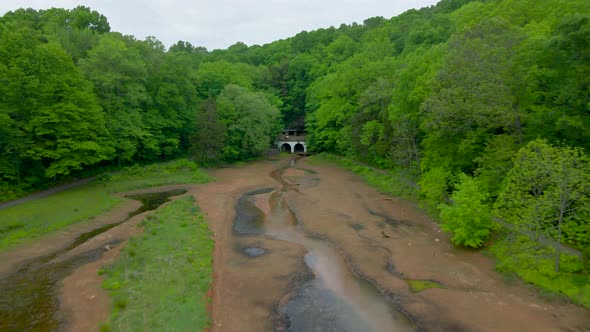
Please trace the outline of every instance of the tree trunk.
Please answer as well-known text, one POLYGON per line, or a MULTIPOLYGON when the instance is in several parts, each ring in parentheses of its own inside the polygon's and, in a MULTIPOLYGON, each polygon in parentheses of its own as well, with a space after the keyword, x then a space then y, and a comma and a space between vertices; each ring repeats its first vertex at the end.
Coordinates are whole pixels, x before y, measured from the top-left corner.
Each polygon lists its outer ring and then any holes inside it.
POLYGON ((563 218, 563 211, 560 211, 560 213, 558 221, 558 242, 556 248, 555 267, 555 272, 559 272, 560 262, 560 258, 561 238, 562 228, 561 226, 563 218))

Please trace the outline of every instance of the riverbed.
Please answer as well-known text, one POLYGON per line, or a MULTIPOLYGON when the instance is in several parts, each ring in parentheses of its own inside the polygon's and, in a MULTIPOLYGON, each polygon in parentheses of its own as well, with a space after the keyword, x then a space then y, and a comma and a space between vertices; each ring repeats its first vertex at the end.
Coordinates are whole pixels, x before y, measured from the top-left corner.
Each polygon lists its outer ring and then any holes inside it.
MULTIPOLYGON (((260 161, 242 166, 210 170, 217 181, 201 185, 169 186, 149 189, 150 192, 186 189, 205 214, 215 239, 214 264, 214 281, 211 291, 211 331, 586 331, 590 330, 590 311, 561 299, 544 297, 536 289, 516 280, 507 281, 495 271, 493 259, 481 252, 453 247, 436 223, 411 202, 386 196, 367 186, 360 177, 330 164, 316 164, 304 159, 284 158, 260 161)), ((42 306, 50 320, 42 330, 30 324, 18 325, 19 330, 42 331, 96 331, 110 310, 108 295, 100 286, 99 268, 113 261, 126 240, 140 231, 137 226, 150 212, 138 214, 126 220, 127 214, 141 207, 136 201, 129 201, 127 205, 97 218, 97 223, 77 225, 28 245, 0 254, 0 275, 11 289, 9 278, 36 274, 34 266, 55 267, 61 272, 52 275, 44 288, 42 306), (58 246, 54 243, 72 243, 70 247, 58 246)), ((18 300, 20 296, 5 296, 4 309, 19 320, 36 322, 33 310, 17 309, 10 301, 18 300)))

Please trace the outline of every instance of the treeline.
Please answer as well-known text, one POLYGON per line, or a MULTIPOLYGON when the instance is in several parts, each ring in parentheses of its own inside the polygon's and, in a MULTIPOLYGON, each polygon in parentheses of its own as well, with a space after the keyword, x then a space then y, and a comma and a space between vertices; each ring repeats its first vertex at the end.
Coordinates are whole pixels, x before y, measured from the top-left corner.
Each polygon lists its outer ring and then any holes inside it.
POLYGON ((264 151, 280 127, 279 99, 272 94, 261 91, 267 87, 268 68, 219 61, 201 64, 208 53, 206 49, 180 41, 168 50, 154 36, 142 41, 111 31, 107 18, 85 6, 70 10, 60 9, 41 10, 21 9, 5 14, 0 20, 0 198, 7 200, 71 176, 106 167, 169 159, 187 153, 192 141, 193 151, 205 160, 219 159, 234 160, 251 158, 264 151))
POLYGON ((201 162, 247 159, 264 151, 281 125, 305 119, 311 150, 333 152, 392 171, 419 184, 421 199, 439 212, 444 228, 452 233, 455 244, 481 247, 498 228, 503 230, 496 248, 504 266, 545 287, 562 291, 590 305, 589 264, 577 256, 559 254, 561 242, 587 253, 590 243, 590 168, 587 151, 590 146, 590 2, 583 0, 443 0, 435 6, 406 12, 394 18, 373 17, 363 22, 300 33, 293 37, 261 46, 237 43, 225 50, 210 51, 181 41, 167 49, 154 37, 142 41, 110 31, 107 19, 87 8, 13 11, 0 18, 0 174, 4 199, 69 174, 99 167, 171 158, 188 151, 201 162))
MULTIPOLYGON (((419 182, 423 198, 436 207, 472 181, 477 181, 476 188, 482 195, 483 206, 509 223, 521 225, 529 231, 581 248, 590 246, 590 205, 588 201, 590 167, 586 151, 590 146, 590 2, 581 0, 565 1, 496 0, 492 1, 444 0, 435 6, 406 12, 388 20, 377 16, 362 23, 298 33, 295 37, 265 45, 248 47, 240 42, 223 51, 210 52, 205 58, 209 65, 222 62, 268 68, 266 85, 257 86, 274 92, 282 100, 281 111, 287 122, 304 116, 310 144, 314 151, 327 151, 351 157, 384 168, 397 170, 419 182)), ((467 231, 464 235, 477 241, 456 241, 471 246, 481 246, 486 236, 467 231)))
POLYGON ((494 236, 494 250, 501 259, 500 268, 517 272, 527 280, 566 294, 580 302, 590 305, 590 165, 587 153, 590 143, 590 2, 582 0, 565 1, 499 0, 480 1, 444 0, 435 6, 406 12, 390 19, 377 17, 355 24, 300 33, 293 37, 266 45, 249 47, 238 43, 225 50, 208 53, 206 61, 268 67, 269 89, 282 99, 281 111, 286 122, 304 116, 311 149, 317 152, 328 151, 397 172, 399 176, 419 183, 421 199, 439 213, 443 228, 452 233, 452 241, 459 245, 481 247, 494 236), (581 258, 563 244, 586 253, 581 258))

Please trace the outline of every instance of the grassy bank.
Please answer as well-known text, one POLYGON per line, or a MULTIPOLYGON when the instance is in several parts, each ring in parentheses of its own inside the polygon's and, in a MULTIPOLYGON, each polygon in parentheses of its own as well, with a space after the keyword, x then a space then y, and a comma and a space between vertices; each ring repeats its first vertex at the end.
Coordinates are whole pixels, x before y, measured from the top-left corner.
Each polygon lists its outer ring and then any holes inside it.
POLYGON ((525 281, 538 286, 545 291, 544 294, 553 297, 557 295, 567 297, 574 302, 590 308, 590 272, 588 268, 588 263, 584 264, 577 256, 564 254, 560 254, 560 271, 555 273, 555 249, 541 245, 533 241, 526 236, 519 236, 509 235, 493 245, 490 249, 498 259, 497 270, 503 273, 513 273, 525 281))
POLYGON ((113 195, 114 193, 129 190, 169 184, 198 183, 208 182, 212 179, 198 168, 195 163, 187 160, 178 160, 172 162, 141 167, 137 166, 131 167, 113 175, 104 175, 94 182, 46 197, 37 199, 12 207, 0 210, 0 251, 16 244, 22 243, 73 224, 87 220, 112 209, 122 202, 122 199, 113 195))
MULTIPOLYGON (((590 308, 590 253, 583 261, 574 255, 561 254, 561 266, 559 272, 555 272, 555 250, 535 242, 525 236, 518 236, 503 227, 501 232, 495 235, 500 239, 490 249, 491 253, 496 257, 497 261, 496 269, 500 272, 506 274, 514 274, 526 282, 537 286, 548 297, 565 296, 576 303, 590 308)), ((402 176, 360 164, 353 159, 322 153, 308 158, 313 163, 330 162, 362 176, 367 183, 381 192, 389 195, 407 198, 415 201, 419 200, 418 189, 402 176)), ((435 220, 439 212, 425 202, 421 202, 423 206, 435 220)))
POLYGON ((212 280, 212 254, 214 243, 207 225, 191 197, 186 197, 173 202, 159 210, 144 221, 144 233, 131 239, 115 263, 101 271, 108 276, 103 285, 113 296, 113 306, 112 313, 108 321, 102 325, 101 331, 200 331, 210 325, 206 307, 209 300, 206 295, 212 280))
POLYGON ((363 177, 366 182, 373 187, 384 194, 416 200, 418 197, 418 189, 414 183, 403 175, 389 172, 384 170, 380 170, 369 166, 363 165, 353 159, 345 157, 341 157, 326 153, 321 153, 307 158, 312 163, 330 162, 349 170, 363 177))

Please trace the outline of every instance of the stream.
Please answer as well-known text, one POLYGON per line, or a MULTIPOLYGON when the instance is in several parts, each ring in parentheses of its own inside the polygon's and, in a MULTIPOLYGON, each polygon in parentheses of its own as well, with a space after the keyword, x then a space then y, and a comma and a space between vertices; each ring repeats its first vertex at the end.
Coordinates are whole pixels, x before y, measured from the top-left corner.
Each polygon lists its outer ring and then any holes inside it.
MULTIPOLYGON (((258 236, 263 235, 303 246, 308 251, 304 258, 307 266, 315 277, 299 285, 294 295, 278 310, 285 318, 287 331, 414 331, 415 327, 409 319, 395 309, 392 302, 372 284, 356 276, 336 249, 327 241, 306 235, 301 224, 287 204, 286 196, 295 189, 281 177, 286 168, 281 168, 271 174, 273 178, 282 184, 281 189, 264 188, 248 192, 241 197, 236 206, 236 217, 234 221, 234 233, 240 236, 258 236), (265 216, 253 202, 257 195, 265 194, 272 192, 269 199, 270 213, 265 216)), ((258 248, 246 248, 255 257, 265 253, 258 248)))
MULTIPOLYGON (((187 190, 181 189, 169 191, 125 196, 131 199, 139 200, 142 204, 140 208, 130 213, 127 218, 119 222, 106 225, 89 232, 80 235, 71 243, 64 248, 52 254, 36 258, 23 265, 16 272, 1 277, 0 282, 0 331, 57 331, 65 318, 59 311, 59 304, 57 294, 60 281, 78 267, 92 262, 100 258, 105 249, 101 247, 83 253, 75 257, 63 261, 55 260, 60 256, 79 246, 94 237, 128 220, 133 216, 154 209, 168 201, 170 197, 184 194, 187 190)), ((109 245, 114 247, 121 241, 112 241, 109 245)))

